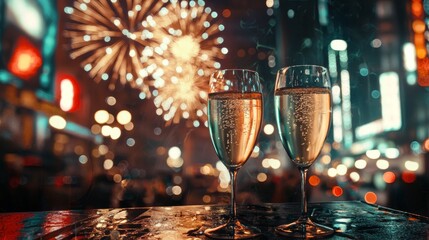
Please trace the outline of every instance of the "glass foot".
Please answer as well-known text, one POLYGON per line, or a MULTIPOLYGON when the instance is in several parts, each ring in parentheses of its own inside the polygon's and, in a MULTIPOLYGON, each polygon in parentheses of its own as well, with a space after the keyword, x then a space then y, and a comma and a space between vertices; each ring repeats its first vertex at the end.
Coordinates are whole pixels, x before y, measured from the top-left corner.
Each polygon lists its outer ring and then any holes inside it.
POLYGON ((253 238, 257 237, 261 235, 261 231, 257 228, 244 225, 237 220, 231 220, 227 222, 227 223, 214 228, 207 229, 204 233, 207 236, 211 238, 218 239, 246 239, 253 238))
POLYGON ((276 228, 276 233, 283 236, 294 238, 312 238, 325 237, 330 235, 334 233, 333 229, 329 227, 314 223, 308 218, 305 220, 299 219, 296 221, 289 224, 281 225, 276 228))

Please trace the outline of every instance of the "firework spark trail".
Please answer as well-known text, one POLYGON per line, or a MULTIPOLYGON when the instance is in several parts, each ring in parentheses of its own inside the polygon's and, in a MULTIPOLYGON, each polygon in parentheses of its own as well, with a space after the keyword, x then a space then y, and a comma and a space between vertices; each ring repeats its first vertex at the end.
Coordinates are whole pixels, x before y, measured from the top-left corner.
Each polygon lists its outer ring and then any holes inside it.
POLYGON ((148 63, 156 66, 157 70, 153 75, 154 79, 154 86, 158 93, 154 100, 157 110, 157 115, 162 115, 167 124, 178 123, 181 119, 198 120, 206 124, 207 116, 207 107, 206 109, 209 76, 214 69, 220 68, 219 60, 227 53, 227 49, 220 47, 223 42, 223 38, 219 36, 224 27, 222 24, 217 24, 218 14, 209 7, 206 7, 204 1, 177 1, 171 0, 171 4, 167 6, 165 11, 161 11, 160 15, 161 19, 157 21, 157 26, 154 31, 155 38, 161 43, 159 47, 152 49, 155 53, 147 59, 148 63))
POLYGON ((75 0, 72 7, 66 7, 64 11, 67 13, 69 21, 66 24, 64 34, 70 41, 71 52, 70 55, 73 59, 79 59, 84 70, 97 82, 104 80, 110 82, 110 87, 114 88, 117 81, 123 84, 129 83, 132 87, 138 87, 149 94, 149 89, 147 81, 148 73, 143 70, 148 67, 141 59, 144 54, 144 47, 159 44, 153 37, 150 26, 153 21, 153 17, 166 5, 166 1, 132 0, 123 1, 113 0, 75 0))
POLYGON ((144 98, 154 96, 154 103, 157 108, 156 113, 164 118, 167 124, 178 123, 183 119, 200 121, 207 125, 207 111, 206 107, 209 76, 214 69, 220 68, 219 60, 228 52, 227 48, 221 46, 224 40, 219 34, 224 28, 223 24, 218 24, 218 14, 205 4, 203 0, 193 1, 161 0, 163 1, 135 0, 120 1, 116 0, 75 0, 73 6, 64 8, 69 17, 69 21, 66 26, 65 36, 70 39, 71 58, 81 60, 81 65, 95 81, 105 80, 110 82, 110 88, 114 88, 116 83, 129 84, 143 93, 144 98))

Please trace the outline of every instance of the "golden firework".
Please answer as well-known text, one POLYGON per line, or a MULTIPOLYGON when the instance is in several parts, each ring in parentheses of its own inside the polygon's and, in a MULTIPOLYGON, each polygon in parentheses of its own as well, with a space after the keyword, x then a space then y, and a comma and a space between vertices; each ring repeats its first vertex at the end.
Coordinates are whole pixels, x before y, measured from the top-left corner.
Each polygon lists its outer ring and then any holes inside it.
POLYGON ((178 123, 182 119, 193 120, 196 127, 200 125, 199 122, 206 124, 207 116, 207 111, 206 107, 209 76, 213 70, 222 67, 218 61, 224 57, 228 50, 221 46, 224 40, 219 33, 225 29, 223 25, 218 23, 219 19, 217 12, 206 6, 204 1, 179 1, 171 0, 169 5, 161 11, 157 19, 153 34, 156 41, 160 42, 159 46, 151 48, 152 56, 144 58, 148 65, 156 69, 152 75, 154 89, 153 93, 158 115, 162 115, 167 124, 178 123))
POLYGON ((118 81, 123 84, 129 83, 131 86, 141 88, 145 93, 149 93, 149 88, 146 82, 154 68, 149 68, 142 59, 146 58, 151 51, 144 51, 149 46, 157 45, 158 43, 153 35, 152 29, 155 24, 155 17, 166 4, 166 0, 161 1, 153 0, 129 0, 125 1, 115 0, 75 0, 72 6, 65 7, 64 11, 68 15, 68 20, 65 26, 65 37, 69 39, 71 51, 70 56, 74 59, 81 59, 81 65, 89 74, 97 82, 102 80, 110 82, 110 86, 114 88, 118 81))

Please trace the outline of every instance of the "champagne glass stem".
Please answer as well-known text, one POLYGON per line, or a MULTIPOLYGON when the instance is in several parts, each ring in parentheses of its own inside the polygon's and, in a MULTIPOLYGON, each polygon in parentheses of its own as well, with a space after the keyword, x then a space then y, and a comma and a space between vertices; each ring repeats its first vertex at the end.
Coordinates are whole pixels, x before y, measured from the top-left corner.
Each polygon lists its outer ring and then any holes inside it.
POLYGON ((231 200, 230 205, 231 203, 231 208, 232 220, 235 222, 237 219, 236 202, 236 198, 235 200, 236 194, 236 183, 237 169, 236 171, 235 169, 230 171, 231 181, 231 200))
POLYGON ((301 198, 302 196, 301 203, 301 218, 305 223, 307 220, 308 216, 307 212, 308 212, 307 202, 306 193, 306 184, 307 174, 308 168, 300 168, 301 176, 301 198))

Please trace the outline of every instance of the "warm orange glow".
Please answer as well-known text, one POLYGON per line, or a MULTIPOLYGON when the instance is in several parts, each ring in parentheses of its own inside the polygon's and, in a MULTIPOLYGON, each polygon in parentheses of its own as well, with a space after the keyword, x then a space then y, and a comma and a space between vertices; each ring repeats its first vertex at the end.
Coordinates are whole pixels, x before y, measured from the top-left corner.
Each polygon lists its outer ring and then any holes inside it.
POLYGON ((418 84, 423 87, 429 87, 429 59, 427 58, 427 54, 426 45, 427 41, 425 40, 424 33, 426 28, 425 23, 422 18, 423 18, 424 12, 423 6, 422 4, 423 0, 413 0, 411 4, 411 11, 414 17, 412 25, 413 33, 414 44, 416 49, 417 65, 418 84))
POLYGON ((396 176, 393 172, 389 171, 387 173, 386 171, 383 175, 383 178, 385 182, 390 184, 395 182, 396 178, 396 176))
POLYGON ((411 10, 413 14, 413 15, 418 17, 422 15, 423 11, 423 8, 421 2, 417 1, 414 1, 411 6, 411 10))
POLYGON ((413 183, 416 179, 416 175, 412 172, 403 172, 402 175, 402 180, 406 183, 413 183))
POLYGON ((429 59, 427 58, 418 58, 417 61, 418 82, 418 83, 421 87, 422 86, 426 87, 429 86, 429 59))
POLYGON ((332 189, 332 193, 335 197, 339 197, 343 194, 343 190, 342 188, 338 186, 334 186, 332 189))
POLYGON ((366 202, 371 204, 375 204, 377 200, 377 195, 373 192, 368 192, 364 195, 366 196, 364 197, 366 202))
POLYGON ((8 70, 13 74, 25 80, 27 80, 35 76, 42 64, 42 60, 41 55, 38 49, 27 39, 23 37, 20 37, 17 42, 16 46, 14 50, 11 58, 8 65, 8 70))
POLYGON ((416 33, 414 36, 414 43, 417 49, 418 48, 425 48, 425 39, 424 34, 420 33, 416 33))
POLYGON ((318 176, 314 175, 310 176, 309 180, 309 184, 314 187, 319 185, 320 183, 320 178, 318 176))
POLYGON ((429 138, 425 140, 423 144, 424 149, 427 151, 429 151, 429 138))
POLYGON ((426 27, 424 22, 422 20, 418 19, 416 20, 414 20, 412 25, 413 29, 416 33, 422 33, 424 32, 426 27))
POLYGON ((196 57, 200 54, 200 48, 199 39, 193 37, 189 35, 185 35, 187 36, 179 37, 175 40, 173 42, 171 46, 171 51, 173 55, 175 58, 185 62, 190 61, 190 60, 195 58, 196 57))
POLYGON ((228 18, 231 16, 231 12, 230 9, 224 9, 222 12, 223 17, 228 18))
POLYGON ((421 48, 416 50, 416 54, 419 59, 423 59, 425 58, 427 53, 426 50, 427 49, 421 48))

